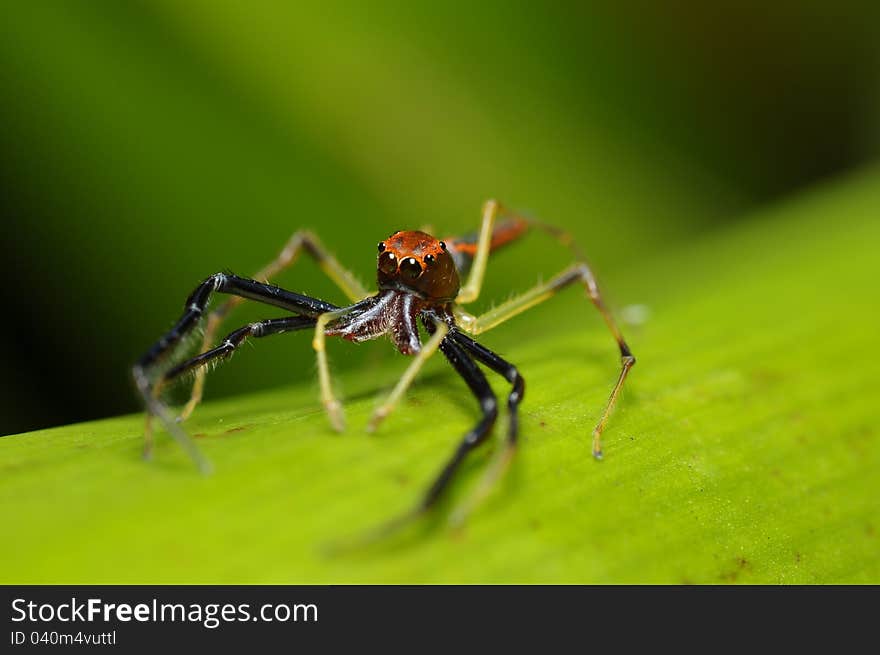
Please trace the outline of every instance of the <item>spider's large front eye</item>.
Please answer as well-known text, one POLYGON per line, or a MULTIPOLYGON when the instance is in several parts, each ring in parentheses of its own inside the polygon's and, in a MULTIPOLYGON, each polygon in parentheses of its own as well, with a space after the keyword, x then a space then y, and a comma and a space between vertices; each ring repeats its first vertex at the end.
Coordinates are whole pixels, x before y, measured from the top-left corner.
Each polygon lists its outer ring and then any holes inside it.
POLYGON ((401 262, 400 267, 401 274, 406 278, 414 280, 420 276, 422 272, 421 266, 415 258, 409 257, 401 262))
POLYGON ((378 250, 380 253, 384 251, 386 247, 385 243, 383 242, 379 242, 378 245, 378 250))
POLYGON ((391 252, 387 251, 379 256, 378 265, 378 269, 387 276, 392 276, 396 273, 398 265, 396 256, 391 252))

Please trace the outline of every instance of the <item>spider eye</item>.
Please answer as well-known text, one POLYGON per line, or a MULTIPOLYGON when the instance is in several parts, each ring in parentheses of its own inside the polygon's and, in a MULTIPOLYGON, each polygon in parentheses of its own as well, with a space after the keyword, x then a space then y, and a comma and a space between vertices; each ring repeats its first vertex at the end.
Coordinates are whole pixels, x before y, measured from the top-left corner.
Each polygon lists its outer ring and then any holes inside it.
POLYGON ((401 274, 407 278, 414 280, 420 276, 422 272, 422 269, 418 261, 414 257, 409 257, 401 262, 400 267, 401 274))
POLYGON ((447 251, 447 246, 445 242, 444 241, 440 241, 439 244, 440 248, 445 251, 446 249, 447 251))
POLYGON ((378 265, 378 269, 387 276, 392 276, 396 273, 398 265, 396 256, 391 252, 385 252, 379 256, 378 265))
POLYGON ((435 260, 434 256, 430 254, 429 254, 424 257, 424 259, 425 263, 429 265, 433 264, 435 260))
POLYGON ((384 242, 379 242, 378 245, 378 250, 379 252, 383 252, 385 250, 386 246, 384 242))

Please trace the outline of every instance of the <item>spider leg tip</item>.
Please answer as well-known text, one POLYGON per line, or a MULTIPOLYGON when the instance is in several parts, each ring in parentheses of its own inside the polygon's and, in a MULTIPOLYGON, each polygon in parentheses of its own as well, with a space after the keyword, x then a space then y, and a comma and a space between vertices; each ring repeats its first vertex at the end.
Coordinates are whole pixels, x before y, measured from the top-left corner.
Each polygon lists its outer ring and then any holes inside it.
POLYGON ((381 409, 379 409, 374 412, 369 421, 366 428, 366 431, 371 434, 375 433, 388 414, 388 412, 381 409))
POLYGON ((450 531, 453 538, 457 539, 461 538, 465 530, 466 525, 469 512, 460 508, 451 514, 447 522, 450 531))
POLYGON ((340 433, 345 431, 345 418, 344 411, 341 404, 338 401, 334 400, 323 403, 332 427, 335 431, 340 433))
POLYGON ((466 525, 466 521, 463 519, 459 522, 454 523, 450 521, 449 529, 450 531, 450 539, 457 542, 460 542, 466 539, 467 534, 466 525))

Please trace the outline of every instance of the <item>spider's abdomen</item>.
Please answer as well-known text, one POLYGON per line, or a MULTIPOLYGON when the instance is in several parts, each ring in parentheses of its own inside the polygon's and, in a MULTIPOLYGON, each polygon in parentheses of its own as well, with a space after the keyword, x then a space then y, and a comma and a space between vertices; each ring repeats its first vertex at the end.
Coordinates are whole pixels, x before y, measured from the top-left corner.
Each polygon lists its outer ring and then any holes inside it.
POLYGON ((424 232, 416 231, 402 231, 394 234, 384 241, 379 243, 379 256, 377 264, 377 273, 379 288, 414 292, 424 299, 442 302, 453 301, 459 291, 460 283, 458 272, 445 243, 424 232))

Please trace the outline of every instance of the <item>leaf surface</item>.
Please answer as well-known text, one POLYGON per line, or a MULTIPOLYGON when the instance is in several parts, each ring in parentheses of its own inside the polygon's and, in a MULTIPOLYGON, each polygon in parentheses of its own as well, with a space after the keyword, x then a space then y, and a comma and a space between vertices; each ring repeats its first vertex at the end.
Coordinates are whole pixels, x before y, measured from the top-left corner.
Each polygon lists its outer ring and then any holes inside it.
MULTIPOLYGON (((186 425, 217 470, 203 478, 163 432, 153 463, 140 460, 142 416, 129 416, 0 438, 0 557, 3 583, 452 583, 459 582, 866 583, 879 581, 880 444, 877 433, 877 324, 876 247, 880 240, 880 175, 876 170, 798 198, 632 266, 602 283, 618 306, 631 305, 622 315, 648 314, 645 322, 623 326, 638 361, 605 436, 605 462, 590 457, 589 435, 618 369, 614 343, 581 292, 572 290, 484 336, 481 340, 518 365, 527 382, 520 450, 508 475, 459 534, 448 529, 443 519, 479 478, 492 447, 475 453, 437 514, 388 542, 342 556, 326 556, 321 545, 356 534, 410 507, 479 413, 466 388, 440 356, 432 361, 405 401, 374 436, 362 432, 372 410, 407 362, 383 342, 361 345, 331 342, 331 358, 340 362, 350 348, 375 348, 371 363, 336 380, 346 404, 349 431, 333 434, 317 400, 313 371, 291 371, 292 386, 203 405, 186 425)), ((505 395, 507 384, 492 376, 496 391, 505 395)), ((287 335, 299 341, 308 350, 308 336, 287 335)))

